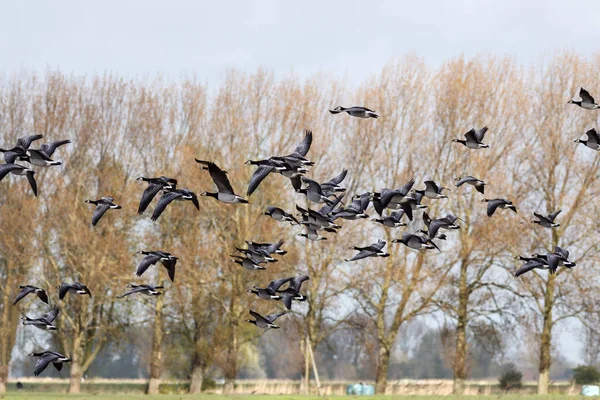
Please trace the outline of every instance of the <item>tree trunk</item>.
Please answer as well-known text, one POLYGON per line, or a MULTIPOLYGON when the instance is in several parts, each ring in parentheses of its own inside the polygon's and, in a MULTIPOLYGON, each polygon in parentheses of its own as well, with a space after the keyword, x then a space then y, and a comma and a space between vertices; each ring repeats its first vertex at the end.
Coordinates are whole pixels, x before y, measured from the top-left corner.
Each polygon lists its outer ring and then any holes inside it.
POLYGON ((552 313, 554 302, 554 297, 555 281, 556 275, 549 275, 548 278, 544 299, 543 324, 541 335, 539 355, 540 355, 538 370, 539 371, 538 384, 538 394, 545 395, 548 393, 549 373, 551 362, 551 338, 553 324, 552 317, 552 313))
POLYGON ((7 382, 9 369, 8 366, 0 366, 0 393, 5 393, 7 389, 7 382))
POLYGON ((224 394, 234 394, 236 376, 237 374, 237 330, 235 325, 233 325, 230 339, 230 343, 227 352, 225 374, 224 394))
POLYGON ((162 353, 163 329, 162 311, 164 302, 163 299, 165 295, 157 296, 155 307, 154 330, 153 334, 152 353, 150 373, 150 378, 147 390, 147 394, 151 395, 155 395, 159 394, 159 388, 161 371, 162 353))
POLYGON ((464 262, 461 265, 459 288, 459 303, 457 315, 456 340, 454 363, 454 372, 453 393, 456 395, 462 395, 464 392, 464 383, 467 377, 467 348, 466 331, 468 319, 468 308, 469 294, 467 282, 467 272, 468 264, 464 262))
POLYGON ((386 393, 388 373, 389 366, 390 352, 384 345, 380 343, 379 346, 379 352, 377 361, 376 376, 376 395, 383 395, 386 393))
POLYGON ((68 394, 79 394, 81 389, 81 381, 83 373, 82 367, 79 360, 81 358, 74 358, 70 365, 70 377, 68 394))
POLYGON ((203 382, 204 378, 204 368, 199 365, 194 365, 193 368, 190 381, 190 387, 189 394, 200 394, 202 391, 203 382))

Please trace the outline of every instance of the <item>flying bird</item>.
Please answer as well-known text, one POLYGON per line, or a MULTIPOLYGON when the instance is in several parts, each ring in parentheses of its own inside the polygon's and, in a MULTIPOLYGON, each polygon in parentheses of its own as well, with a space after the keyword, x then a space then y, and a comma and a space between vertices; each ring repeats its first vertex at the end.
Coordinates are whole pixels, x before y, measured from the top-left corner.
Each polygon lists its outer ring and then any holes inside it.
POLYGON ((487 209, 487 216, 490 217, 495 213, 496 209, 500 208, 503 209, 509 209, 517 213, 517 209, 516 208, 511 201, 505 199, 499 198, 494 199, 483 199, 482 202, 488 202, 487 209))
POLYGON ((548 228, 555 228, 560 226, 560 224, 554 222, 556 218, 561 212, 561 210, 556 211, 545 216, 536 212, 533 213, 537 220, 532 220, 531 223, 535 223, 538 224, 543 227, 548 228))
POLYGON ((164 289, 164 286, 142 285, 128 284, 127 286, 130 290, 125 293, 121 295, 116 296, 116 298, 123 298, 130 295, 138 293, 143 294, 149 296, 157 296, 163 294, 157 290, 160 289, 164 289))
POLYGON ((176 190, 177 183, 176 179, 163 176, 156 178, 148 178, 141 176, 136 179, 139 181, 143 181, 148 183, 148 185, 144 191, 141 198, 138 209, 138 214, 143 214, 151 202, 158 193, 162 190, 169 191, 176 190))
POLYGON ((283 290, 278 290, 278 293, 281 295, 282 299, 281 299, 287 309, 291 311, 292 305, 292 300, 301 301, 307 301, 307 296, 300 293, 302 283, 308 280, 310 280, 310 276, 296 276, 291 279, 287 288, 283 290))
POLYGON ((476 178, 472 176, 467 176, 463 177, 454 179, 458 182, 454 186, 459 187, 464 184, 469 184, 475 187, 476 190, 482 194, 484 194, 485 184, 487 183, 482 180, 476 178))
POLYGON ((392 240, 392 243, 401 243, 410 248, 417 250, 421 250, 436 249, 441 252, 439 248, 429 237, 425 237, 420 235, 413 234, 408 232, 404 232, 401 239, 396 239, 392 240))
POLYGON ((200 195, 213 197, 219 201, 225 203, 248 203, 248 201, 242 197, 235 194, 225 171, 221 170, 216 164, 212 162, 195 159, 196 162, 206 166, 213 181, 217 187, 218 192, 204 192, 200 195))
POLYGON ((178 189, 174 190, 164 191, 160 198, 158 203, 152 214, 151 219, 152 221, 156 221, 160 216, 169 204, 175 201, 191 201, 198 211, 199 209, 199 204, 198 199, 195 193, 187 189, 178 189))
POLYGON ((267 211, 262 214, 266 215, 278 221, 283 221, 290 222, 291 225, 299 225, 298 221, 292 214, 285 212, 282 208, 272 206, 268 206, 267 211))
POLYGON ((0 181, 9 173, 20 176, 26 176, 27 179, 35 196, 37 197, 38 191, 37 187, 37 183, 34 176, 36 172, 19 164, 6 163, 8 164, 0 164, 0 181))
POLYGON ((61 285, 56 287, 59 291, 59 300, 63 300, 67 293, 70 293, 80 295, 88 295, 91 299, 92 295, 90 291, 87 286, 78 282, 70 284, 66 283, 61 283, 61 285))
POLYGON ((391 255, 381 250, 386 246, 386 242, 382 240, 378 240, 378 242, 370 245, 366 247, 361 247, 353 246, 349 248, 360 252, 354 256, 350 259, 345 259, 346 262, 356 261, 362 259, 369 257, 388 257, 391 255))
POLYGON ((375 112, 365 107, 359 106, 354 106, 346 108, 341 106, 333 108, 328 111, 332 114, 338 114, 344 112, 348 113, 351 116, 359 118, 378 118, 379 115, 375 112))
POLYGON ((250 293, 256 294, 259 298, 269 300, 279 300, 283 297, 277 293, 278 289, 284 284, 292 280, 293 276, 288 278, 284 278, 276 280, 270 282, 267 287, 263 288, 258 288, 256 285, 246 291, 250 293))
POLYGON ((34 376, 39 376, 46 368, 51 362, 56 369, 56 370, 61 371, 63 363, 71 362, 71 359, 65 356, 60 353, 51 351, 45 351, 40 353, 30 353, 29 356, 34 357, 38 357, 34 371, 34 376))
POLYGON ((51 323, 55 320, 59 313, 59 308, 55 306, 55 307, 41 317, 39 318, 30 318, 26 316, 22 316, 23 325, 31 325, 39 329, 44 330, 57 330, 56 326, 51 323))
POLYGON ((265 270, 266 268, 260 265, 250 258, 234 255, 230 255, 230 257, 232 257, 231 261, 240 265, 244 268, 248 270, 265 270))
POLYGON ((96 226, 104 214, 110 209, 121 209, 122 207, 114 203, 114 198, 109 196, 100 198, 99 200, 85 200, 85 202, 96 205, 95 209, 92 216, 92 225, 96 226))
POLYGON ((375 218, 370 221, 379 223, 387 227, 394 228, 405 226, 408 224, 401 222, 402 218, 405 214, 403 210, 399 210, 391 213, 390 215, 379 218, 375 218))
POLYGON ((160 261, 162 265, 166 268, 169 277, 172 282, 174 281, 175 273, 175 269, 178 259, 178 257, 172 255, 171 253, 162 251, 145 251, 141 250, 136 253, 145 255, 138 266, 136 272, 136 276, 140 277, 150 266, 155 264, 160 261))
POLYGON ((477 131, 473 128, 464 134, 465 140, 458 139, 454 139, 451 141, 455 142, 460 143, 469 148, 474 149, 489 148, 489 145, 483 143, 484 136, 489 127, 485 126, 477 131))
POLYGON ((446 188, 439 185, 435 182, 430 180, 424 182, 426 189, 422 190, 412 190, 415 192, 423 195, 428 198, 433 199, 446 199, 449 198, 441 193, 444 190, 450 190, 446 188))
POLYGON ((585 132, 586 136, 587 136, 587 140, 579 139, 577 139, 573 142, 577 143, 581 143, 588 147, 589 148, 597 151, 600 150, 600 137, 596 129, 594 128, 593 128, 585 132))
POLYGON ((582 108, 589 110, 592 110, 600 108, 600 106, 595 102, 594 98, 590 95, 588 91, 581 87, 580 90, 579 95, 582 99, 579 101, 571 100, 567 103, 570 104, 575 104, 582 108))
POLYGON ((262 315, 252 310, 249 311, 251 316, 255 318, 255 320, 246 319, 245 322, 253 324, 262 329, 279 329, 280 327, 275 324, 274 325, 274 321, 280 317, 286 314, 286 311, 279 313, 268 315, 263 317, 262 315))
POLYGON ((32 293, 36 294, 40 300, 47 304, 49 303, 47 294, 45 290, 35 286, 31 285, 20 285, 19 287, 21 290, 15 299, 12 305, 15 305, 21 300, 28 295, 32 293))

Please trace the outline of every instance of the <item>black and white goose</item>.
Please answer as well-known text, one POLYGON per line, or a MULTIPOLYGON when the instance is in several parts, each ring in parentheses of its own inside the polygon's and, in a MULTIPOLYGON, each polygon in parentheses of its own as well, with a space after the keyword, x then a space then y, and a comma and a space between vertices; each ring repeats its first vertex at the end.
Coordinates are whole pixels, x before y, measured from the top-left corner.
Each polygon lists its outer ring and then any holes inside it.
POLYGON ((469 184, 475 187, 476 190, 484 195, 484 191, 486 183, 482 180, 476 178, 472 176, 466 176, 461 178, 456 178, 455 181, 457 181, 455 185, 457 187, 459 187, 464 184, 469 184))
POLYGON ((26 316, 21 317, 22 322, 23 320, 23 325, 31 325, 39 329, 44 330, 55 330, 57 329, 53 322, 59 314, 59 308, 55 306, 55 307, 41 317, 39 318, 30 318, 26 316))
POLYGON ((175 201, 191 201, 197 210, 199 210, 199 204, 198 199, 195 193, 187 189, 178 189, 172 190, 164 191, 158 202, 156 207, 153 212, 151 219, 152 221, 156 221, 164 211, 168 205, 175 201))
MULTIPOLYGON (((384 189, 379 192, 373 192, 373 205, 377 213, 381 216, 386 208, 395 209, 402 208, 411 222, 413 218, 413 209, 411 205, 412 199, 409 193, 415 183, 415 179, 412 178, 400 188, 395 190, 384 189)), ((418 196, 418 193, 414 194, 418 196)))
POLYGON ((266 268, 260 265, 250 258, 234 255, 230 255, 231 259, 231 262, 237 263, 245 269, 250 270, 265 270, 266 268))
POLYGON ((386 242, 382 240, 378 240, 378 242, 370 245, 366 247, 361 247, 353 246, 349 248, 360 252, 354 256, 350 259, 345 259, 346 262, 356 261, 362 259, 369 257, 388 257, 391 255, 381 250, 386 246, 386 242))
POLYGON ((454 139, 451 141, 455 142, 460 143, 469 148, 474 149, 489 148, 489 145, 483 143, 484 136, 489 127, 485 126, 477 131, 473 128, 464 134, 465 140, 458 139, 454 139))
POLYGON ((58 147, 71 143, 71 140, 59 140, 61 141, 56 141, 42 144, 40 149, 29 149, 27 152, 28 156, 28 161, 33 165, 41 167, 47 167, 54 166, 63 164, 59 161, 54 161, 51 157, 58 147))
POLYGON ((325 206, 326 210, 320 209, 322 210, 317 211, 310 209, 304 209, 296 204, 296 209, 302 217, 301 225, 307 226, 313 226, 319 229, 325 229, 329 228, 334 229, 338 229, 342 227, 336 224, 335 224, 333 219, 329 215, 330 209, 333 205, 330 206, 328 205, 325 206))
POLYGON ((262 214, 266 215, 278 221, 283 221, 290 222, 291 225, 298 225, 299 223, 297 219, 291 214, 286 212, 282 208, 272 206, 268 206, 267 211, 262 214))
POLYGON ((424 182, 427 187, 423 190, 412 190, 415 192, 423 195, 428 198, 433 199, 447 199, 448 197, 442 194, 442 190, 450 190, 447 188, 438 185, 435 181, 429 180, 424 182))
POLYGON ((0 148, 0 152, 4 153, 5 163, 14 163, 18 159, 24 161, 28 161, 29 157, 27 154, 27 151, 33 142, 43 138, 43 135, 40 134, 36 135, 32 135, 20 138, 17 141, 17 145, 11 149, 6 149, 0 148))
POLYGON ((283 297, 277 293, 278 289, 284 284, 292 280, 293 276, 288 278, 284 278, 277 280, 271 281, 266 288, 258 288, 256 285, 246 291, 250 293, 256 294, 259 298, 269 300, 279 300, 283 297))
POLYGON ((34 372, 34 376, 38 376, 46 369, 48 365, 52 363, 56 370, 61 371, 63 364, 67 362, 71 362, 71 359, 65 356, 60 353, 52 351, 43 351, 45 352, 38 353, 32 352, 27 356, 34 357, 38 357, 35 367, 34 372))
POLYGON ((581 143, 585 145, 587 147, 596 151, 600 150, 600 136, 595 128, 593 128, 584 133, 587 135, 587 140, 579 139, 577 139, 573 142, 577 143, 581 143))
POLYGON ((322 188, 320 184, 314 180, 302 176, 302 182, 308 186, 305 188, 300 188, 297 192, 305 195, 311 201, 317 203, 321 203, 332 204, 332 201, 325 196, 323 192, 322 188))
POLYGON ((311 226, 305 225, 306 231, 306 233, 300 233, 296 236, 304 237, 309 240, 314 241, 318 241, 327 240, 327 238, 326 237, 319 234, 317 229, 313 226, 311 226))
POLYGON ((370 217, 365 212, 371 200, 370 193, 362 193, 359 197, 355 197, 352 203, 348 207, 339 208, 332 212, 331 216, 333 220, 340 218, 347 220, 354 220, 361 219, 370 217))
POLYGON ((446 216, 428 221, 430 217, 424 212, 423 218, 425 223, 428 228, 427 234, 431 239, 435 239, 440 228, 445 229, 451 230, 460 229, 460 226, 455 223, 459 218, 451 214, 447 214, 446 216))
POLYGON ((9 173, 20 176, 26 176, 27 179, 35 196, 37 197, 38 191, 37 187, 37 183, 34 176, 36 172, 19 164, 6 163, 8 164, 0 164, 0 181, 9 173))
POLYGON ((590 95, 588 91, 581 87, 579 92, 579 96, 582 97, 580 101, 571 100, 567 103, 570 104, 575 104, 583 108, 588 110, 592 110, 600 108, 600 106, 595 102, 594 98, 590 95))
POLYGON ((408 224, 401 222, 402 218, 405 214, 404 210, 399 210, 391 213, 390 215, 372 219, 371 221, 379 223, 387 227, 394 228, 402 227, 408 224))
POLYGON ((155 264, 160 261, 162 265, 166 268, 169 277, 172 282, 174 281, 175 273, 175 269, 178 259, 178 257, 172 255, 171 253, 163 251, 145 251, 141 250, 136 253, 145 255, 138 266, 136 272, 136 276, 140 277, 150 266, 155 264))
POLYGON ((518 277, 522 275, 535 269, 549 269, 548 263, 546 259, 542 258, 534 257, 527 257, 519 256, 515 258, 525 262, 514 274, 515 277, 518 277))
POLYGON ((269 254, 273 254, 284 255, 288 252, 280 248, 285 241, 281 240, 279 242, 273 243, 259 243, 251 241, 246 241, 248 249, 252 250, 265 249, 269 254))
POLYGON ((392 240, 392 243, 401 243, 410 248, 417 250, 421 250, 436 249, 441 252, 439 248, 429 237, 425 237, 420 235, 413 234, 408 232, 404 232, 401 239, 396 239, 392 240))
POLYGON ((347 189, 339 185, 343 182, 347 175, 348 170, 344 169, 340 174, 330 180, 326 182, 321 184, 321 187, 325 196, 328 197, 336 193, 341 192, 345 192, 347 189))
POLYGON ((267 250, 263 248, 255 249, 246 249, 235 247, 236 251, 240 252, 253 261, 258 264, 265 263, 274 263, 279 261, 270 256, 270 254, 267 250))
POLYGON ((276 156, 269 158, 272 160, 282 161, 289 164, 293 167, 311 166, 315 163, 305 158, 311 146, 313 138, 312 130, 305 130, 305 136, 300 144, 296 147, 292 153, 284 156, 276 156))
POLYGON ((561 212, 561 210, 556 211, 545 216, 536 212, 533 213, 537 220, 532 220, 531 223, 535 223, 540 225, 541 226, 547 228, 556 228, 560 226, 560 224, 554 222, 556 218, 561 212))
POLYGON ((499 198, 495 199, 483 199, 480 201, 488 203, 487 208, 487 216, 490 217, 493 215, 498 208, 505 209, 509 209, 517 213, 517 209, 510 200, 499 198))
POLYGON ((20 285, 19 287, 21 290, 15 299, 12 305, 15 305, 21 300, 31 293, 35 293, 40 300, 47 304, 49 304, 48 298, 47 294, 45 290, 35 286, 31 285, 20 285))
POLYGON ((65 296, 69 293, 80 295, 89 295, 87 296, 92 297, 91 293, 87 286, 78 282, 75 282, 71 284, 62 282, 61 285, 56 287, 59 291, 59 300, 63 300, 65 296))
POLYGON ((425 234, 431 239, 447 240, 447 236, 443 233, 437 234, 437 232, 433 232, 436 234, 431 233, 430 231, 430 227, 433 220, 428 214, 429 213, 424 212, 422 216, 422 218, 424 225, 427 229, 425 230, 420 230, 422 231, 420 232, 425 234))
POLYGON ((253 324, 262 329, 279 329, 280 327, 275 324, 274 325, 274 321, 287 313, 286 311, 279 313, 267 315, 263 317, 262 315, 250 309, 249 314, 256 319, 254 320, 247 319, 244 321, 253 324))
POLYGON ((301 166, 293 166, 282 160, 269 159, 267 160, 258 160, 260 161, 250 160, 246 161, 246 164, 258 166, 251 177, 247 191, 247 196, 250 196, 258 187, 263 180, 271 173, 276 172, 286 177, 291 179, 293 185, 296 185, 296 181, 299 181, 301 176, 309 170, 301 166))
POLYGON ((307 296, 300 293, 302 283, 308 280, 310 280, 310 276, 296 276, 291 279, 287 288, 283 290, 278 290, 278 292, 282 297, 282 301, 287 309, 291 311, 292 305, 292 300, 301 301, 307 301, 307 296))
POLYGON ((138 210, 138 214, 143 214, 151 202, 158 193, 162 190, 171 191, 176 189, 177 184, 177 180, 173 178, 169 178, 165 176, 161 176, 157 178, 149 178, 141 176, 136 179, 139 181, 147 182, 148 184, 142 195, 139 205, 138 210))
POLYGON ((149 296, 157 296, 163 294, 157 290, 160 289, 164 289, 164 286, 142 285, 128 284, 127 286, 130 290, 125 293, 121 295, 116 296, 116 298, 123 298, 130 295, 138 293, 143 294, 149 296))
POLYGON ((348 113, 351 116, 359 118, 378 118, 379 115, 375 112, 365 107, 359 106, 354 106, 346 108, 346 107, 339 106, 329 110, 330 114, 338 114, 344 112, 348 113))
POLYGON ((114 198, 109 196, 96 200, 85 200, 86 203, 94 204, 96 207, 93 213, 92 218, 92 225, 96 226, 104 214, 110 209, 121 209, 122 207, 114 203, 114 198))
POLYGON ((221 170, 216 164, 212 162, 195 159, 197 163, 199 163, 208 167, 208 171, 214 183, 217 187, 218 192, 203 192, 200 196, 209 196, 214 198, 221 202, 230 204, 237 203, 248 203, 248 201, 242 197, 235 194, 225 171, 221 170))

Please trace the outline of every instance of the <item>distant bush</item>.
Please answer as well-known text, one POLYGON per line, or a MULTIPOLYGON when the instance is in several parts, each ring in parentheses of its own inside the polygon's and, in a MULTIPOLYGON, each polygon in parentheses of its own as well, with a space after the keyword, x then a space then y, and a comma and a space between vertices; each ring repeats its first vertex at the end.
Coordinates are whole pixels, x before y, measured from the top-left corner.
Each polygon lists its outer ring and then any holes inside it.
POLYGON ((202 387, 201 389, 202 391, 211 390, 215 389, 217 386, 216 381, 210 378, 204 378, 202 383, 202 387))
POLYGON ((503 367, 503 371, 499 379, 500 388, 506 391, 513 389, 522 388, 522 382, 523 374, 517 370, 514 364, 510 363, 503 367))
POLYGON ((574 369, 573 370, 573 378, 576 383, 581 385, 596 384, 600 382, 600 371, 593 366, 589 366, 581 365, 574 369))

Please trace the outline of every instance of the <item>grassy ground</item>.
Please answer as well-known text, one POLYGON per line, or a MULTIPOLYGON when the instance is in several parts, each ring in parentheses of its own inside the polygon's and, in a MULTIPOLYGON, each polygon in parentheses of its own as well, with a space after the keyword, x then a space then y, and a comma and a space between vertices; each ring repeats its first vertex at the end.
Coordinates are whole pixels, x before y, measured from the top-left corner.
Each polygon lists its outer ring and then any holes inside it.
MULTIPOLYGON (((320 400, 325 398, 315 396, 257 395, 237 395, 233 396, 213 395, 208 394, 202 395, 160 395, 156 396, 136 395, 103 395, 97 394, 71 395, 67 395, 60 393, 14 393, 0 394, 0 399, 15 400, 40 400, 44 399, 53 400, 65 399, 90 400, 130 400, 141 399, 150 400, 154 399, 165 400, 279 400, 320 400)), ((473 400, 478 399, 497 400, 542 400, 546 399, 555 400, 567 398, 563 395, 546 396, 526 395, 509 395, 497 396, 492 396, 377 396, 371 397, 363 396, 359 397, 351 396, 330 396, 325 399, 332 400, 410 400, 473 400)), ((586 399, 586 398, 578 396, 571 396, 567 399, 586 399)))

